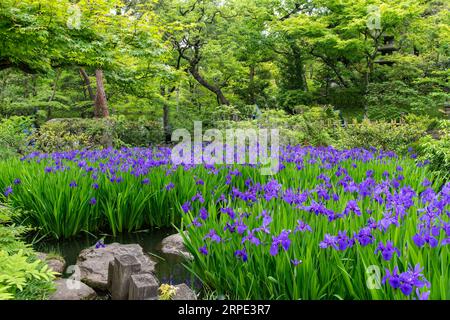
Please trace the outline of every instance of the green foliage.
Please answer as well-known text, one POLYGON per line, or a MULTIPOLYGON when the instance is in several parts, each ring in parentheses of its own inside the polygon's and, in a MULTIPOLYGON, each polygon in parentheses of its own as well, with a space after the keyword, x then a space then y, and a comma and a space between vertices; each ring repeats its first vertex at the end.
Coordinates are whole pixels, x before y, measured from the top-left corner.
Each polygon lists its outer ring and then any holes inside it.
POLYGON ((149 120, 144 117, 140 117, 139 119, 135 120, 130 120, 123 116, 118 116, 120 117, 115 118, 114 127, 114 135, 118 140, 117 147, 119 142, 129 146, 146 146, 153 145, 161 143, 164 139, 163 134, 163 129, 160 122, 149 120))
POLYGON ((441 124, 441 130, 437 133, 437 137, 428 136, 424 137, 416 143, 416 148, 420 156, 419 159, 422 161, 429 161, 429 165, 434 171, 439 172, 446 178, 450 178, 450 121, 443 122, 441 124))
POLYGON ((219 128, 251 128, 256 129, 261 128, 274 129, 278 129, 280 134, 280 143, 285 145, 290 144, 296 145, 297 144, 318 146, 323 145, 334 145, 339 137, 342 130, 338 115, 332 108, 297 106, 291 110, 297 114, 289 115, 281 110, 263 110, 256 120, 232 121, 217 121, 216 123, 219 128))
POLYGON ((33 122, 32 118, 28 117, 18 116, 14 116, 9 118, 0 120, 0 159, 4 159, 10 157, 19 153, 23 153, 27 148, 27 140, 28 136, 32 133, 33 129, 33 122))
POLYGON ((30 246, 24 243, 20 238, 27 230, 27 228, 10 224, 11 212, 5 207, 0 207, 0 300, 17 299, 45 299, 54 288, 51 281, 54 277, 53 273, 49 270, 47 265, 36 258, 30 246))
POLYGON ((34 143, 34 147, 45 152, 51 152, 59 150, 62 151, 66 150, 87 148, 95 145, 93 141, 99 142, 97 137, 88 135, 85 131, 87 128, 86 124, 95 123, 91 120, 87 121, 76 119, 69 119, 65 120, 53 120, 44 124, 31 138, 34 143))
MULTIPOLYGON (((21 250, 14 254, 9 254, 0 248, 0 270, 2 270, 0 274, 0 300, 4 300, 13 299, 19 295, 21 291, 25 291, 30 284, 36 287, 36 282, 31 282, 34 280, 42 281, 46 287, 40 288, 45 290, 50 287, 47 282, 50 282, 53 278, 53 273, 49 270, 47 265, 38 260, 30 261, 30 257, 26 256, 21 250)), ((35 298, 36 292, 34 292, 32 297, 27 297, 22 294, 21 298, 35 298)))
POLYGON ((366 119, 359 123, 355 122, 347 126, 340 142, 341 147, 346 148, 369 148, 371 147, 380 148, 384 150, 392 150, 401 153, 406 153, 409 146, 425 134, 426 128, 421 128, 414 124, 390 122, 385 122, 381 121, 375 122, 366 119))
POLYGON ((119 116, 106 119, 83 119, 79 118, 63 119, 54 119, 45 123, 31 138, 34 143, 34 147, 38 150, 46 152, 65 151, 76 149, 88 149, 96 147, 102 147, 104 148, 112 146, 119 147, 127 145, 130 146, 147 146, 151 144, 157 144, 163 141, 162 129, 160 123, 142 118, 135 120, 128 119, 123 116, 119 116))
POLYGON ((368 111, 368 116, 372 119, 388 119, 398 119, 405 115, 410 113, 422 115, 440 116, 439 110, 443 108, 444 102, 450 97, 443 92, 435 92, 425 95, 413 87, 401 81, 391 81, 387 82, 369 84, 369 93, 367 97, 368 111))

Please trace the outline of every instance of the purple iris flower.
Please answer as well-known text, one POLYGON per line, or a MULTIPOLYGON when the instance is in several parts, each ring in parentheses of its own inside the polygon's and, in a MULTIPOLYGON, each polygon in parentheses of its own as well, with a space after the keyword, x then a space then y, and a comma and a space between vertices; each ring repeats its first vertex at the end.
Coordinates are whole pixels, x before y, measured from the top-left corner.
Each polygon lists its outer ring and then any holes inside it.
POLYGON ((93 189, 98 189, 99 187, 100 186, 96 183, 93 183, 92 186, 93 189))
POLYGON ((207 220, 208 216, 209 216, 207 211, 203 206, 199 211, 200 218, 203 220, 207 220))
POLYGON ((361 246, 366 246, 373 243, 375 239, 374 238, 371 232, 371 228, 369 227, 364 227, 366 228, 362 228, 358 233, 357 235, 355 232, 354 239, 358 241, 361 246))
POLYGON ((325 234, 324 239, 319 245, 319 247, 323 249, 327 248, 332 247, 336 249, 337 249, 337 244, 336 237, 329 234, 325 234))
POLYGON ((391 180, 391 185, 394 189, 398 189, 400 185, 400 184, 398 180, 394 178, 394 179, 391 180))
POLYGON ((16 185, 20 185, 21 183, 21 179, 15 179, 13 183, 16 185))
POLYGON ((238 224, 237 222, 236 229, 236 231, 237 233, 242 235, 247 229, 248 228, 247 225, 245 225, 241 220, 238 224))
POLYGON ((358 208, 358 204, 355 200, 351 200, 347 203, 346 207, 343 212, 344 215, 348 215, 350 212, 354 212, 356 215, 361 216, 361 211, 359 207, 358 208))
POLYGON ((74 188, 78 186, 76 182, 77 181, 72 180, 69 185, 70 188, 74 188))
POLYGON ((413 291, 416 287, 416 293, 420 299, 428 299, 429 295, 429 292, 425 292, 422 294, 419 293, 418 288, 422 288, 425 287, 429 288, 431 285, 424 276, 422 272, 423 268, 422 269, 418 263, 413 269, 410 268, 405 272, 399 274, 397 265, 394 269, 392 273, 386 268, 386 274, 382 281, 384 285, 387 279, 392 288, 396 289, 400 289, 404 295, 409 296, 413 291))
POLYGON ((231 208, 221 208, 221 212, 227 214, 230 218, 234 220, 236 216, 236 215, 233 209, 231 208))
POLYGON ((246 243, 244 242, 249 241, 253 244, 257 246, 261 244, 261 241, 254 235, 254 231, 250 232, 248 230, 248 235, 242 239, 242 243, 246 243))
POLYGON ((375 251, 374 253, 376 254, 379 252, 381 252, 382 256, 385 261, 388 261, 392 259, 394 253, 397 253, 398 256, 401 256, 400 251, 398 248, 394 247, 393 243, 391 241, 387 241, 385 246, 382 242, 379 242, 378 246, 375 251))
POLYGON ((188 201, 187 201, 182 205, 182 209, 184 213, 186 213, 190 211, 191 209, 191 203, 188 201))
POLYGON ((202 225, 202 224, 197 217, 193 219, 192 224, 193 226, 197 227, 201 227, 202 225))
POLYGON ((237 258, 241 258, 243 262, 246 262, 248 259, 246 248, 245 247, 241 250, 238 250, 234 252, 234 254, 237 258))
POLYGON ((203 246, 199 248, 199 252, 204 255, 208 255, 208 250, 206 246, 207 245, 203 246))
POLYGON ((91 198, 89 202, 91 206, 92 205, 96 205, 97 203, 97 201, 95 197, 94 197, 92 198, 91 198))
POLYGON ((305 232, 307 231, 312 232, 312 228, 309 225, 304 222, 300 220, 297 220, 297 225, 294 231, 294 233, 299 232, 305 232))
POLYGON ((198 192, 200 193, 198 193, 191 198, 191 201, 194 202, 197 200, 201 203, 204 203, 205 201, 203 197, 202 193, 198 192))
POLYGON ((223 229, 224 231, 228 231, 227 230, 231 233, 234 233, 236 228, 236 227, 235 223, 231 224, 228 221, 223 229))
POLYGON ((291 258, 291 263, 295 266, 297 266, 301 264, 302 264, 302 260, 292 259, 291 258))
POLYGON ((437 246, 438 244, 438 240, 430 234, 425 234, 422 232, 414 235, 412 239, 416 246, 421 247, 423 247, 426 243, 430 244, 428 245, 433 248, 437 246))
POLYGON ((385 231, 389 228, 390 225, 394 225, 398 227, 399 225, 398 217, 392 216, 392 214, 388 212, 386 213, 385 213, 383 218, 379 221, 378 226, 379 229, 385 231))
POLYGON ((100 239, 100 240, 96 242, 95 247, 97 249, 101 248, 105 248, 106 246, 104 243, 103 239, 100 239))
POLYGON ((6 187, 3 193, 5 197, 7 197, 13 193, 13 190, 11 186, 7 186, 9 187, 6 187))
POLYGON ((203 240, 210 239, 210 240, 218 243, 221 242, 221 237, 217 235, 216 231, 213 229, 211 229, 207 235, 203 238, 203 240))
POLYGON ((345 231, 340 231, 339 230, 338 235, 335 239, 336 239, 337 249, 341 251, 343 251, 347 249, 348 248, 352 247, 354 243, 354 239, 350 239, 345 231))
POLYGON ((150 183, 150 179, 146 178, 144 179, 140 182, 144 185, 146 185, 150 183))
POLYGON ((367 226, 368 227, 371 229, 376 229, 378 226, 377 221, 373 218, 372 217, 368 219, 367 226))
POLYGON ((173 183, 171 182, 165 186, 165 189, 168 191, 174 188, 175 187, 173 183))
POLYGON ((277 236, 273 236, 272 239, 272 243, 270 249, 270 254, 273 256, 277 256, 279 249, 280 244, 285 251, 286 251, 290 248, 291 241, 289 238, 290 230, 284 230, 277 236))
POLYGON ((388 270, 390 269, 386 269, 386 273, 385 277, 383 277, 382 282, 384 285, 387 279, 392 288, 397 289, 400 287, 400 279, 398 271, 398 266, 395 266, 392 272, 392 273, 388 270))
POLYGON ((426 291, 421 293, 419 289, 420 288, 416 288, 416 293, 418 301, 419 300, 429 300, 430 295, 430 291, 426 291))

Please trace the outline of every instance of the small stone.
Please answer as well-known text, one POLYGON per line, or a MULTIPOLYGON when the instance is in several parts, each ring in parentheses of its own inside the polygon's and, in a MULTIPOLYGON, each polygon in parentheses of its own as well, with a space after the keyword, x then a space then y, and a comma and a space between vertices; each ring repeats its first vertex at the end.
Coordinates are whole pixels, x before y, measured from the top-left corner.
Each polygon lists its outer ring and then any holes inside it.
POLYGON ((149 272, 145 274, 136 274, 131 276, 130 286, 129 291, 129 300, 143 300, 156 299, 158 295, 159 282, 155 276, 149 272))
POLYGON ((175 285, 176 290, 176 294, 172 297, 172 300, 197 300, 197 297, 194 291, 187 286, 187 285, 183 283, 184 284, 175 285))
POLYGON ((184 244, 182 236, 178 233, 169 236, 163 239, 160 246, 163 253, 177 256, 182 257, 182 258, 191 260, 193 257, 191 253, 187 250, 184 244))
POLYGON ((55 284, 56 290, 49 298, 49 300, 91 300, 95 299, 97 295, 95 291, 91 288, 85 284, 79 281, 70 279, 59 279, 54 282, 55 284))
POLYGON ((61 275, 63 274, 66 266, 66 262, 65 261, 62 257, 49 255, 50 254, 39 252, 37 252, 36 255, 38 259, 44 262, 49 266, 50 270, 51 270, 61 275))

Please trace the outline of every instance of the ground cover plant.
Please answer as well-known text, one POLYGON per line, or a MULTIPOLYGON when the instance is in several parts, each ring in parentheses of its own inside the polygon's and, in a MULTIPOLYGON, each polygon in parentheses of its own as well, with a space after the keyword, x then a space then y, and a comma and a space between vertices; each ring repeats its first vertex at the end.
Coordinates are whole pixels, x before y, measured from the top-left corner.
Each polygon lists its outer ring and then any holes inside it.
POLYGON ((12 212, 6 207, 0 205, 0 300, 18 299, 27 300, 45 299, 52 293, 54 289, 51 281, 54 279, 55 274, 42 261, 38 260, 30 245, 23 241, 22 236, 29 230, 22 226, 17 226, 12 223, 11 218, 12 212))
POLYGON ((184 235, 186 245, 195 258, 187 267, 202 281, 205 287, 232 298, 249 299, 448 299, 450 295, 448 262, 450 235, 450 184, 429 170, 427 162, 416 161, 414 153, 402 158, 393 152, 371 149, 338 150, 331 147, 312 147, 288 146, 282 149, 279 173, 271 176, 261 175, 258 167, 253 165, 173 165, 170 160, 170 149, 133 148, 73 151, 48 154, 35 152, 21 159, 0 162, 2 199, 11 206, 25 212, 20 219, 41 229, 43 233, 53 237, 68 238, 83 232, 107 231, 115 234, 149 227, 173 225, 188 232, 184 235))

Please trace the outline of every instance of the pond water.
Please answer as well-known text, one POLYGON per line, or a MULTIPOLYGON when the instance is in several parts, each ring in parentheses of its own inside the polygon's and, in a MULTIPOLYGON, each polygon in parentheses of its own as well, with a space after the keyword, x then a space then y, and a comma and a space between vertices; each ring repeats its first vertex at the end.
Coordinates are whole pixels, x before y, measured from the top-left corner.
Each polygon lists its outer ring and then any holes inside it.
MULTIPOLYGON (((67 240, 59 241, 54 241, 43 240, 32 245, 36 251, 51 253, 55 253, 62 256, 66 260, 67 266, 75 265, 78 256, 81 251, 96 244, 99 239, 103 237, 105 245, 115 242, 123 244, 138 244, 142 246, 145 252, 151 256, 157 262, 155 274, 161 283, 167 283, 175 285, 182 283, 199 288, 199 284, 195 277, 183 266, 183 259, 172 255, 166 255, 161 252, 158 247, 162 239, 177 232, 174 229, 154 229, 132 233, 121 234, 115 237, 108 235, 102 235, 97 238, 91 235, 86 235, 67 240)), ((66 274, 62 276, 67 278, 71 274, 66 274)))

